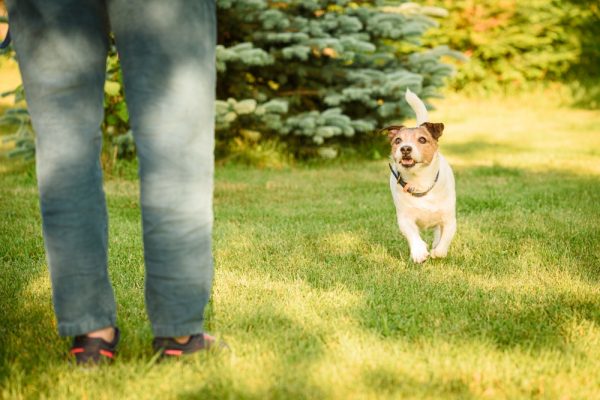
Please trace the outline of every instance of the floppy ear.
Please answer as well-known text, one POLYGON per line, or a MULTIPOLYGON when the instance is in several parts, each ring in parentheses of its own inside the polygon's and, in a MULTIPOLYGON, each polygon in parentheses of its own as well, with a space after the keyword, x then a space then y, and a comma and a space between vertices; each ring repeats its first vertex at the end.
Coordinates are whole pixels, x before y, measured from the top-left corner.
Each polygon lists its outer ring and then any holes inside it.
POLYGON ((392 125, 387 127, 383 128, 378 132, 383 132, 387 131, 388 139, 391 142, 395 135, 402 129, 406 127, 402 125, 392 125))
POLYGON ((434 123, 426 122, 424 123, 419 126, 424 127, 425 127, 435 140, 439 140, 438 139, 442 134, 444 128, 444 124, 442 123, 434 123))

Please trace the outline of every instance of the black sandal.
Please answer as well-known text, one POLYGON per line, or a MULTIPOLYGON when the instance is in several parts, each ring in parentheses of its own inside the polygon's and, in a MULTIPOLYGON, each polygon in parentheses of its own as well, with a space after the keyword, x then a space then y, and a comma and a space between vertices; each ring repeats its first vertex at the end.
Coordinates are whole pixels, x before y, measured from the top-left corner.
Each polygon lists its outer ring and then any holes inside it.
POLYGON ((70 354, 74 355, 77 365, 97 365, 103 362, 113 363, 116 352, 116 348, 120 338, 120 333, 119 329, 115 327, 114 338, 112 342, 108 342, 100 338, 92 338, 85 335, 77 336, 74 339, 73 344, 70 350, 70 354))
POLYGON ((225 342, 219 341, 214 337, 205 333, 191 335, 189 339, 186 343, 182 344, 178 342, 173 338, 169 337, 158 337, 153 340, 153 347, 155 352, 159 352, 162 358, 176 358, 183 355, 195 353, 202 350, 221 349, 225 349, 229 347, 225 342))

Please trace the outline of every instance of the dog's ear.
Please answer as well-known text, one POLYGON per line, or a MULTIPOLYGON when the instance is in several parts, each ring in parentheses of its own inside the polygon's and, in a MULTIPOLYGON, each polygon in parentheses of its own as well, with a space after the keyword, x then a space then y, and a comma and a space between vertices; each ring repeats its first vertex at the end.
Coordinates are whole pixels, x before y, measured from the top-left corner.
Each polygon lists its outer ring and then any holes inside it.
POLYGON ((401 129, 405 128, 405 126, 401 125, 392 125, 387 127, 383 128, 378 132, 382 133, 383 132, 387 132, 388 139, 391 143, 392 140, 401 129))
POLYGON ((425 127, 435 140, 437 140, 441 136, 444 129, 444 124, 442 123, 436 123, 426 122, 422 124, 421 123, 421 127, 425 127))

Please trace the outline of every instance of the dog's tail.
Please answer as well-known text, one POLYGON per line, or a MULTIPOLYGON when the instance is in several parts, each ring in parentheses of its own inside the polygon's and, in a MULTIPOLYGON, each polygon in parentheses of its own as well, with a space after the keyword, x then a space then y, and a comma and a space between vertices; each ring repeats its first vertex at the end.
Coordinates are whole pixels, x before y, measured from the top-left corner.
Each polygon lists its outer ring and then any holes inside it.
POLYGON ((417 126, 419 126, 425 122, 428 122, 428 113, 424 103, 420 98, 409 89, 407 87, 405 95, 405 98, 407 102, 416 114, 417 126))

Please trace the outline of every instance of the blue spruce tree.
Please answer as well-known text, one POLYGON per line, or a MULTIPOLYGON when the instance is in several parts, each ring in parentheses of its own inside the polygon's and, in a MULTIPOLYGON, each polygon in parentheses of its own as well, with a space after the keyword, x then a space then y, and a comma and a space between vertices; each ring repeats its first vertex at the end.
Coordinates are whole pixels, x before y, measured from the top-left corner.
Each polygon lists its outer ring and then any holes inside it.
POLYGON ((237 136, 265 137, 278 136, 297 149, 339 141, 356 142, 369 137, 381 126, 413 115, 402 97, 408 87, 424 99, 435 97, 453 68, 441 62, 443 55, 459 56, 445 47, 424 49, 419 40, 428 28, 437 25, 433 17, 445 16, 445 10, 411 3, 372 1, 283 0, 279 1, 255 0, 219 0, 218 92, 217 117, 217 135, 221 142, 226 142, 237 136))

